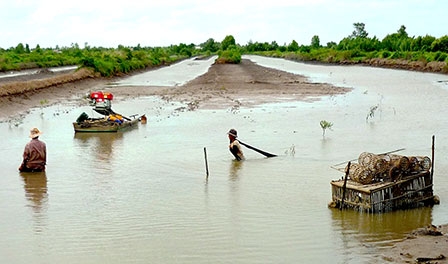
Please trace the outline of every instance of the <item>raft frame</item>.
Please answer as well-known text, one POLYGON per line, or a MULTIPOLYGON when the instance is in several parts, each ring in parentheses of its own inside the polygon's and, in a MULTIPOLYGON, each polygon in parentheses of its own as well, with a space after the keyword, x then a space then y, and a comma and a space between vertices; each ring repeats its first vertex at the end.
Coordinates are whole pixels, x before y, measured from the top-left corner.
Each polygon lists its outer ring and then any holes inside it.
POLYGON ((413 208, 432 205, 434 204, 433 185, 430 171, 415 174, 395 182, 387 182, 365 185, 347 179, 344 189, 344 180, 331 181, 332 191, 332 198, 333 202, 337 208, 346 208, 374 213, 381 212, 387 212, 402 209, 413 208))
MULTIPOLYGON (((431 206, 438 203, 438 197, 433 194, 434 153, 434 148, 435 138, 433 135, 432 140, 432 151, 431 168, 427 171, 421 171, 406 175, 394 181, 386 181, 369 184, 363 184, 348 179, 348 171, 343 179, 335 180, 330 182, 332 190, 332 202, 328 205, 330 207, 342 209, 346 208, 364 212, 375 213, 387 212, 396 210, 413 208, 425 206, 431 206)), ((348 162, 348 169, 350 166, 350 162, 348 162)))

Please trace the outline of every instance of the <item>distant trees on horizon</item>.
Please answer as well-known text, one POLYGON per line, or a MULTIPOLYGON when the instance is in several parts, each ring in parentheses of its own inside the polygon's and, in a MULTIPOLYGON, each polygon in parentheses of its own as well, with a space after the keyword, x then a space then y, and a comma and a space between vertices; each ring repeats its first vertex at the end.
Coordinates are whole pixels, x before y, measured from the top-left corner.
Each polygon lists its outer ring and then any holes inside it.
POLYGON ((448 53, 448 35, 437 38, 429 35, 413 37, 409 36, 404 25, 395 32, 387 35, 380 41, 376 36, 371 38, 365 28, 365 24, 358 22, 353 24, 354 28, 353 32, 338 42, 329 42, 325 45, 321 45, 319 36, 313 35, 309 45, 300 45, 294 39, 288 44, 280 45, 275 41, 269 42, 254 42, 250 41, 244 45, 238 44, 232 35, 228 35, 220 42, 210 38, 199 45, 182 43, 165 47, 143 47, 139 44, 134 47, 127 47, 120 45, 116 48, 92 47, 85 43, 83 49, 76 43, 72 43, 70 47, 41 48, 39 44, 33 49, 27 44, 20 43, 15 47, 6 49, 0 48, 0 71, 18 70, 32 68, 39 68, 72 65, 79 65, 92 68, 104 76, 111 76, 153 66, 161 65, 189 57, 201 55, 205 56, 215 54, 223 58, 228 62, 237 63, 241 60, 241 54, 255 54, 284 57, 292 55, 299 60, 310 60, 334 63, 345 61, 360 62, 364 60, 373 58, 392 59, 402 59, 412 61, 420 61, 426 63, 432 61, 446 62, 448 53))
POLYGON ((396 33, 388 34, 381 41, 377 37, 369 38, 364 23, 353 23, 355 30, 347 37, 343 38, 338 44, 334 42, 328 42, 325 47, 320 44, 319 36, 316 35, 312 37, 310 46, 304 45, 298 46, 297 42, 294 40, 290 43, 281 47, 274 41, 270 43, 249 42, 245 47, 248 51, 270 51, 279 49, 282 51, 296 51, 304 47, 319 48, 333 48, 337 50, 351 50, 358 49, 362 51, 386 50, 389 51, 406 51, 443 52, 448 53, 448 35, 443 36, 438 39, 429 35, 414 37, 409 37, 404 25, 401 26, 396 33))

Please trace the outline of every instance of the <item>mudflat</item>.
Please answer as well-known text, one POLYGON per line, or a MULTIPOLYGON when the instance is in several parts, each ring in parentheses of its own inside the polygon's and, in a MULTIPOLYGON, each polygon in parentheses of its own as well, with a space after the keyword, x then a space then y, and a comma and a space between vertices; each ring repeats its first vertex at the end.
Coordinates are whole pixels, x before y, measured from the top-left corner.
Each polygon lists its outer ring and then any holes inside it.
MULTIPOLYGON (((27 111, 31 108, 42 106, 43 102, 47 104, 61 103, 65 98, 77 98, 81 100, 83 95, 89 91, 96 90, 108 91, 113 89, 114 96, 121 98, 152 95, 159 96, 168 102, 173 100, 185 103, 190 109, 203 108, 215 108, 249 106, 270 102, 274 102, 290 100, 317 100, 322 96, 330 96, 350 92, 349 88, 334 87, 328 84, 316 83, 311 83, 303 76, 260 66, 244 58, 240 64, 213 64, 208 72, 181 86, 175 87, 156 87, 134 86, 115 86, 109 89, 107 85, 126 77, 116 78, 94 78, 90 75, 81 80, 54 85, 40 89, 33 89, 29 91, 8 95, 0 96, 0 120, 11 118, 27 111)), ((40 74, 21 76, 19 80, 7 80, 11 82, 16 82, 17 86, 25 86, 34 82, 43 82, 40 74)), ((48 75, 48 79, 56 79, 61 77, 48 75)), ((2 84, 0 78, 0 89, 2 84)))

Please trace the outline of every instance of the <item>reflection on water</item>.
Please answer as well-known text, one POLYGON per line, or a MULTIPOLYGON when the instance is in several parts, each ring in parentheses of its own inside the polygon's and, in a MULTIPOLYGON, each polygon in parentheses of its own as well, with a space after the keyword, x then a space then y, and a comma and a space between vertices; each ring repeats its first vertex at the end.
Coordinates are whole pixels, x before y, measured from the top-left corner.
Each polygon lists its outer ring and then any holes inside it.
POLYGON ((418 228, 429 225, 432 221, 431 216, 432 212, 432 208, 426 207, 409 210, 403 210, 381 214, 376 214, 362 213, 351 210, 345 210, 331 209, 331 213, 333 221, 332 226, 333 232, 340 235, 334 243, 338 243, 343 250, 341 256, 344 263, 379 263, 383 262, 383 257, 381 254, 381 249, 390 248, 394 243, 405 239, 406 235, 418 228), (360 256, 353 257, 355 252, 360 256))
MULTIPOLYGON (((32 75, 37 74, 42 70, 22 70, 20 71, 14 71, 4 72, 0 72, 0 79, 5 78, 21 76, 26 75, 32 75)), ((55 72, 72 71, 78 68, 78 66, 66 66, 62 67, 58 67, 48 68, 45 70, 49 70, 51 72, 55 72)))
POLYGON ((359 238, 360 242, 364 243, 368 242, 375 243, 380 243, 383 245, 387 245, 394 241, 402 239, 404 235, 418 228, 431 224, 431 220, 432 208, 426 207, 409 210, 403 210, 382 214, 377 214, 361 213, 350 210, 340 210, 336 209, 332 210, 333 225, 334 229, 341 232, 343 237, 347 237, 347 239, 351 239, 355 237, 359 238))
POLYGON ((113 153, 115 142, 123 140, 123 133, 118 132, 116 133, 75 133, 74 138, 77 142, 81 149, 81 153, 86 150, 86 153, 94 153, 97 161, 109 163, 113 153))
POLYGON ((229 177, 231 181, 237 181, 239 177, 240 171, 242 167, 243 162, 242 161, 232 160, 234 161, 230 162, 230 173, 229 177))
POLYGON ((40 233, 46 225, 45 221, 48 202, 48 196, 47 181, 46 172, 21 172, 20 174, 23 181, 23 185, 25 192, 25 196, 28 202, 28 207, 32 208, 34 224, 36 233, 40 233))
POLYGON ((33 173, 29 172, 27 173, 25 172, 20 173, 20 174, 24 183, 25 196, 29 202, 29 206, 33 209, 34 212, 38 214, 45 210, 48 201, 47 186, 47 178, 45 172, 35 172, 33 173))

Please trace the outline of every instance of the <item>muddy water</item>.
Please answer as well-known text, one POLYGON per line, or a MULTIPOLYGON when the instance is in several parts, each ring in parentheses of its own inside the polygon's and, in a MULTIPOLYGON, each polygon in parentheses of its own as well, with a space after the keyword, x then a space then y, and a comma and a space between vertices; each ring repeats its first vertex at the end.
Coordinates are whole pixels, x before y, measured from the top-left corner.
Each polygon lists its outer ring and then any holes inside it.
POLYGON ((0 263, 326 263, 369 263, 381 260, 383 249, 409 232, 424 225, 448 223, 448 210, 445 204, 448 199, 447 119, 443 112, 448 96, 447 86, 437 81, 448 79, 441 75, 358 67, 315 66, 250 56, 257 63, 307 75, 313 80, 354 87, 353 92, 341 96, 325 98, 315 103, 291 102, 262 105, 251 109, 241 108, 238 112, 227 110, 200 110, 192 112, 175 112, 180 104, 164 102, 150 96, 113 104, 114 110, 124 114, 147 113, 149 123, 121 134, 74 134, 70 123, 84 111, 92 116, 96 114, 87 106, 57 105, 32 111, 22 122, 0 123, 0 134, 7 144, 0 150, 3 170, 0 183, 0 263), (404 148, 403 155, 431 155, 431 136, 436 135, 435 193, 441 197, 441 204, 432 208, 423 208, 376 215, 328 209, 327 204, 331 198, 330 181, 344 176, 329 166, 356 158, 362 151, 381 152, 404 148), (28 140, 28 131, 34 125, 44 131, 42 138, 48 146, 48 168, 46 174, 22 175, 17 172, 23 147, 28 140), (247 160, 241 163, 234 162, 227 148, 227 130, 232 127, 238 130, 242 141, 280 156, 268 159, 249 149, 244 149, 247 160), (323 137, 319 122, 324 119, 333 123, 333 128, 323 137), (370 106, 379 105, 374 117, 366 119, 370 106), (207 154, 209 176, 206 180, 204 147, 207 154))
MULTIPOLYGON (((26 75, 31 75, 39 73, 41 70, 37 70, 33 69, 33 70, 11 71, 7 72, 0 72, 0 79, 4 78, 15 77, 26 75)), ((45 69, 51 72, 56 72, 73 71, 79 67, 77 66, 66 66, 62 67, 53 67, 47 68, 45 69)))

